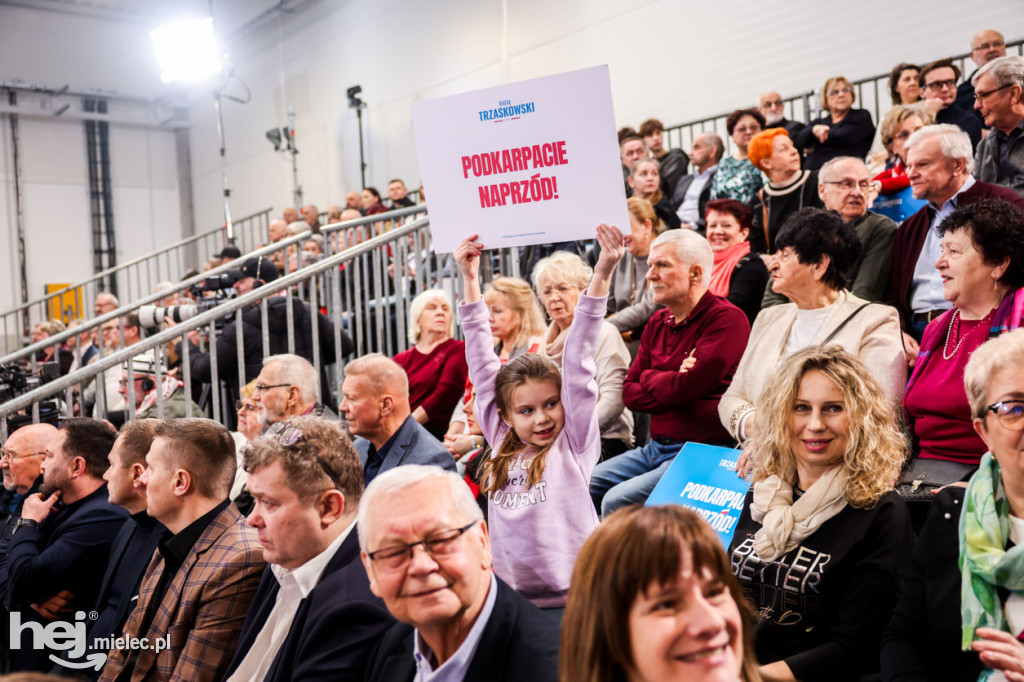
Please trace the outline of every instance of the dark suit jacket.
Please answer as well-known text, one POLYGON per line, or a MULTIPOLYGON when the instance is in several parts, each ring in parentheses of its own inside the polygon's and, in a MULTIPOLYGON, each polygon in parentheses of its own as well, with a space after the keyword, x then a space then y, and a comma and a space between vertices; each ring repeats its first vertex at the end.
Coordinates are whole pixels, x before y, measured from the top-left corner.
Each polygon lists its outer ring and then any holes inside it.
MULTIPOLYGON (((28 605, 44 601, 61 590, 69 590, 74 596, 73 609, 86 610, 93 606, 101 579, 104 572, 113 538, 128 515, 127 511, 108 502, 105 483, 89 495, 52 514, 38 527, 23 527, 12 536, 4 570, 0 572, 5 588, 5 605, 10 611, 20 611, 21 622, 32 621, 45 624, 49 622, 28 605)), ((21 635, 22 647, 12 653, 11 666, 13 670, 45 670, 52 666, 47 657, 60 652, 45 649, 35 650, 29 644, 33 635, 24 628, 21 635)))
MULTIPOLYGON (((447 449, 410 415, 394 435, 392 444, 377 475, 401 465, 412 464, 435 465, 451 471, 455 471, 455 461, 447 449)), ((365 470, 370 442, 359 436, 353 443, 360 457, 361 462, 365 470)))
MULTIPOLYGON (((502 581, 497 579, 497 596, 493 611, 484 629, 476 651, 463 682, 554 682, 558 677, 558 656, 560 629, 556 619, 544 613, 502 581)), ((369 660, 367 682, 409 682, 414 679, 415 669, 413 654, 414 629, 411 625, 400 623, 389 630, 369 660)))
POLYGON ((977 653, 961 651, 961 574, 958 567, 959 549, 958 524, 963 505, 965 488, 949 487, 938 493, 931 505, 926 522, 914 544, 910 567, 902 581, 898 601, 884 632, 880 654, 882 679, 902 682, 936 680, 955 682, 974 682, 982 669, 977 653))
MULTIPOLYGON (((380 599, 371 592, 367 576, 359 554, 358 536, 354 527, 327 565, 316 587, 299 605, 289 631, 265 678, 265 682, 363 680, 366 662, 373 645, 395 622, 380 599)), ((241 632, 238 648, 225 677, 229 677, 238 667, 251 647, 274 607, 280 586, 269 565, 264 572, 241 632)))
MULTIPOLYGON (((898 229, 893 244, 891 273, 885 302, 896 308, 899 313, 901 325, 905 331, 912 315, 911 304, 911 287, 915 267, 921 253, 932 219, 931 208, 926 205, 904 221, 898 229)), ((957 206, 962 207, 983 199, 1003 199, 1024 209, 1024 199, 1007 188, 979 181, 959 196, 957 206)))
MULTIPOLYGON (((238 640, 240 630, 265 565, 255 530, 245 525, 245 520, 233 505, 228 505, 210 524, 195 543, 179 570, 175 573, 146 633, 138 632, 149 602, 160 580, 164 565, 163 554, 155 553, 143 579, 138 602, 125 627, 125 633, 133 637, 170 638, 170 648, 158 654, 151 648, 140 652, 131 676, 131 681, 181 679, 193 681, 212 681, 222 679, 238 640)), ((100 679, 108 682, 116 679, 125 665, 130 651, 112 650, 100 679)))
MULTIPOLYGON (((697 223, 697 229, 703 232, 705 228, 705 219, 706 205, 710 199, 710 195, 716 171, 710 173, 707 181, 698 198, 698 205, 699 217, 697 223)), ((669 201, 671 207, 673 211, 678 211, 685 197, 687 191, 695 178, 695 174, 690 174, 682 177, 677 183, 669 201)))

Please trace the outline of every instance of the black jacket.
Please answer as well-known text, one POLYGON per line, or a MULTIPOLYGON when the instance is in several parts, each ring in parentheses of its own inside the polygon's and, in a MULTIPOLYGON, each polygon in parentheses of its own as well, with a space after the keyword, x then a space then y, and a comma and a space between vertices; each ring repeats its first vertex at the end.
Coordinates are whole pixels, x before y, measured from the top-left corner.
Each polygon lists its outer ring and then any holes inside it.
MULTIPOLYGON (((316 587, 300 602, 289 630, 265 678, 265 682, 308 681, 314 680, 355 681, 363 679, 367 658, 373 645, 395 622, 380 599, 372 594, 367 575, 359 555, 358 536, 354 528, 345 539, 327 565, 316 587)), ((255 641, 275 605, 280 586, 269 565, 265 569, 240 634, 239 645, 225 678, 234 673, 255 641)))
POLYGON ((838 123, 832 123, 831 114, 827 113, 822 117, 812 121, 794 138, 794 143, 799 150, 812 149, 805 159, 804 170, 817 170, 829 160, 842 156, 851 156, 862 159, 866 156, 872 145, 875 129, 870 113, 862 109, 853 109, 838 123), (813 127, 821 123, 830 127, 829 135, 825 143, 820 143, 813 133, 813 127))
POLYGON ((936 495, 911 556, 911 564, 901 584, 899 598, 883 637, 881 649, 881 678, 887 682, 922 682, 941 679, 951 682, 972 682, 978 678, 982 666, 976 652, 961 650, 961 574, 958 567, 959 551, 958 526, 965 490, 959 486, 944 489, 936 495))
MULTIPOLYGON (((555 618, 541 611, 501 580, 496 578, 497 594, 493 611, 483 631, 475 653, 464 678, 464 682, 555 682, 558 678, 558 657, 560 628, 555 618)), ((400 623, 389 630, 371 656, 366 679, 370 682, 412 682, 416 669, 413 655, 414 630, 411 625, 400 623)))
MULTIPOLYGON (((310 310, 308 304, 295 297, 274 296, 266 300, 267 306, 269 346, 264 355, 262 329, 262 304, 256 304, 242 314, 242 331, 245 377, 240 379, 238 373, 236 320, 232 320, 226 324, 218 335, 216 345, 218 376, 231 390, 254 379, 260 374, 264 357, 289 352, 287 306, 291 300, 293 319, 294 353, 314 363, 310 310)), ((320 349, 321 401, 330 404, 326 367, 337 360, 335 350, 334 325, 319 311, 317 322, 320 349)), ((195 382, 210 382, 212 377, 210 356, 192 345, 190 349, 191 380, 195 382)), ((348 335, 341 332, 342 356, 350 354, 354 347, 348 335)), ((180 343, 177 352, 181 357, 180 343)))

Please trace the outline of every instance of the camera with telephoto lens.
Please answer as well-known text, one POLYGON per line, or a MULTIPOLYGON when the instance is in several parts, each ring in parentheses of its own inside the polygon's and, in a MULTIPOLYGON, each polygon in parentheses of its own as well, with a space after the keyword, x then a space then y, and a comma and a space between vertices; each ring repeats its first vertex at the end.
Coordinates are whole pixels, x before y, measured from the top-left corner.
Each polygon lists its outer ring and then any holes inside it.
MULTIPOLYGON (((203 312, 211 309, 230 299, 235 297, 236 293, 233 287, 238 278, 227 272, 207 279, 190 287, 190 291, 196 299, 198 303, 164 307, 152 305, 141 306, 138 310, 139 321, 143 327, 148 329, 161 327, 166 316, 178 323, 188 320, 203 312)), ((218 319, 215 324, 218 329, 222 326, 225 320, 218 319)))
MULTIPOLYGON (((60 373, 59 363, 55 361, 39 363, 39 371, 34 374, 19 365, 0 365, 0 402, 7 402, 59 377, 60 373)), ((38 402, 40 423, 50 423, 56 427, 60 413, 60 406, 57 398, 38 402)), ((7 428, 9 434, 20 427, 33 422, 31 406, 23 410, 7 416, 7 428)))

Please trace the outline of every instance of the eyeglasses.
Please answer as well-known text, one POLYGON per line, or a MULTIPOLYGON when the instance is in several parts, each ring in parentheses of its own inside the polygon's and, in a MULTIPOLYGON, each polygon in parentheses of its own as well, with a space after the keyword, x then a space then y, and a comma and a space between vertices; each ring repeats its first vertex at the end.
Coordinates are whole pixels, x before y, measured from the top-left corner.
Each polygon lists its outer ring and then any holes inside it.
POLYGON ((392 571, 401 570, 411 561, 415 547, 420 546, 435 560, 452 555, 456 548, 455 543, 462 535, 476 524, 481 519, 477 519, 462 527, 440 531, 430 534, 418 542, 391 546, 367 553, 368 558, 381 568, 392 571))
POLYGON ((282 384, 270 385, 255 384, 255 394, 258 395, 267 390, 275 388, 284 387, 288 387, 293 384, 283 383, 282 384))
POLYGON ((1020 400, 1009 400, 996 403, 987 407, 986 412, 991 412, 995 413, 1000 424, 1005 428, 1012 431, 1019 431, 1024 430, 1024 401, 1020 400))
POLYGON ((734 127, 734 133, 746 134, 747 133, 758 133, 762 130, 760 126, 744 126, 740 127, 734 127))
POLYGON ((241 400, 236 400, 235 403, 236 411, 240 413, 247 412, 252 412, 257 410, 258 406, 248 403, 246 403, 241 400))
POLYGON ((564 283, 562 284, 554 285, 546 287, 539 294, 541 298, 550 298, 556 291, 561 297, 566 295, 573 290, 579 291, 578 287, 575 287, 564 283))
POLYGON ((823 184, 834 185, 838 186, 842 191, 851 191, 855 189, 858 189, 863 192, 867 192, 870 188, 872 183, 868 181, 856 181, 849 179, 845 179, 841 181, 822 181, 823 184))
POLYGON ((975 91, 975 101, 981 102, 992 94, 1011 87, 1015 84, 1009 83, 994 89, 987 91, 975 91))
POLYGON ((119 385, 122 387, 126 387, 130 383, 138 382, 144 380, 149 377, 142 375, 136 374, 134 377, 133 382, 129 382, 127 379, 123 379, 119 380, 119 385))
POLYGON ((39 456, 45 456, 46 452, 20 454, 14 454, 5 447, 0 447, 0 461, 11 463, 13 460, 39 456))
POLYGON ((828 91, 828 96, 836 96, 842 94, 848 94, 853 92, 852 87, 838 87, 840 88, 835 88, 828 91))
POLYGON ((930 83, 925 84, 925 89, 938 90, 946 88, 954 88, 956 85, 956 79, 947 79, 949 80, 934 81, 930 83))
POLYGON ((760 105, 765 108, 782 108, 784 104, 782 100, 776 100, 764 102, 760 105))
POLYGON ((995 48, 1005 47, 1005 41, 993 41, 989 42, 983 43, 974 47, 972 51, 983 51, 995 48))
MULTIPOLYGON (((284 447, 290 447, 303 438, 302 431, 297 427, 290 425, 285 422, 277 422, 268 429, 265 435, 268 437, 276 437, 279 444, 284 447)), ((311 451, 310 453, 337 490, 341 490, 342 487, 337 477, 328 467, 316 452, 311 451)))

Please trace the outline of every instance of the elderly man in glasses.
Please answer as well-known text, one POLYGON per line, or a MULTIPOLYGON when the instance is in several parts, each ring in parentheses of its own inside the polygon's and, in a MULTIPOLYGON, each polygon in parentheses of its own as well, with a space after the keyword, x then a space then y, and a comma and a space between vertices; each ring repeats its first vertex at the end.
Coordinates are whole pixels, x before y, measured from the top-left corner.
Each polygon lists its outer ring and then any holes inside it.
POLYGON ((366 572, 359 558, 359 545, 355 527, 359 499, 363 491, 362 468, 356 451, 337 423, 313 417, 300 417, 278 422, 246 448, 245 459, 249 489, 256 503, 246 522, 256 529, 268 564, 241 632, 239 646, 228 672, 228 682, 256 680, 363 679, 365 665, 373 644, 394 622, 381 601, 370 590, 366 572))
MULTIPOLYGON (((898 225, 889 218, 867 209, 875 190, 868 167, 861 159, 847 156, 835 158, 825 163, 818 173, 817 193, 825 208, 838 214, 843 221, 853 225, 862 247, 861 254, 844 274, 850 282, 849 290, 856 296, 867 301, 878 302, 883 301, 890 277, 892 257, 892 246, 898 225)), ((770 279, 762 303, 762 307, 785 303, 789 300, 773 291, 770 279)))
MULTIPOLYGON (((970 58, 978 68, 975 72, 966 77, 957 89, 956 105, 969 111, 974 105, 975 86, 973 80, 982 67, 994 60, 1007 55, 1005 39, 1002 33, 991 29, 985 29, 972 36, 970 58)), ((987 128, 990 124, 985 124, 987 128)))
POLYGON ((973 78, 975 103, 974 107, 984 118, 985 124, 992 129, 977 149, 975 176, 979 180, 1007 187, 1024 198, 1024 57, 1014 56, 996 59, 985 64, 973 78))
POLYGON ((0 469, 6 494, 0 507, 0 518, 5 519, 2 536, 0 536, 0 562, 6 553, 14 527, 21 515, 22 506, 26 497, 36 492, 42 483, 42 473, 41 466, 48 444, 57 434, 57 429, 49 424, 31 424, 22 427, 12 433, 5 444, 0 450, 0 469))
POLYGON ((543 613, 491 572, 491 550, 486 524, 469 488, 458 475, 436 467, 404 466, 379 475, 367 488, 360 503, 358 527, 362 556, 373 592, 382 598, 391 614, 401 622, 386 633, 371 658, 367 678, 370 682, 421 679, 463 680, 467 682, 556 681, 559 629, 556 618, 543 613))
POLYGON ((296 355, 288 354, 279 354, 267 357, 257 378, 253 398, 260 412, 260 419, 267 425, 272 425, 292 417, 311 415, 338 421, 337 415, 328 407, 319 401, 319 389, 317 371, 309 361, 296 355))

